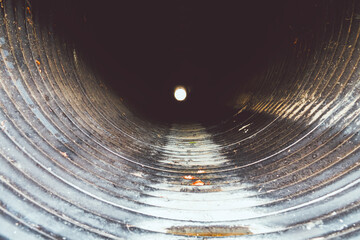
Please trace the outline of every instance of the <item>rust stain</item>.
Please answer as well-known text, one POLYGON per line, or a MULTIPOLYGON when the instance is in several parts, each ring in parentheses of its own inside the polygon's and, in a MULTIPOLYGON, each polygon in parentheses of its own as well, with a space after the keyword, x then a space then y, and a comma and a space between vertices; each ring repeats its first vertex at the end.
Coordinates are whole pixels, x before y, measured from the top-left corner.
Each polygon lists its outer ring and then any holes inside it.
POLYGON ((183 176, 181 177, 188 180, 192 180, 197 179, 197 178, 191 175, 185 175, 187 176, 183 176))
POLYGON ((213 186, 215 187, 209 188, 192 188, 190 189, 186 188, 182 188, 181 187, 180 192, 188 192, 197 193, 202 192, 202 193, 219 192, 223 190, 219 187, 213 186))
POLYGON ((178 226, 176 227, 169 228, 168 227, 167 232, 175 235, 190 236, 214 237, 232 236, 251 235, 252 233, 249 229, 249 227, 241 226, 233 226, 231 227, 221 226, 178 226))
POLYGON ((1 129, 4 130, 5 128, 5 124, 6 120, 3 120, 1 123, 1 129))
POLYGON ((66 158, 68 158, 68 156, 66 152, 61 152, 60 150, 60 154, 66 158))
POLYGON ((31 19, 31 18, 28 17, 27 20, 30 25, 33 25, 33 23, 31 19))
POLYGON ((295 38, 293 42, 293 45, 296 45, 298 41, 298 38, 295 38))
POLYGON ((202 186, 206 184, 202 181, 200 180, 199 180, 198 180, 194 182, 190 185, 198 186, 202 186))

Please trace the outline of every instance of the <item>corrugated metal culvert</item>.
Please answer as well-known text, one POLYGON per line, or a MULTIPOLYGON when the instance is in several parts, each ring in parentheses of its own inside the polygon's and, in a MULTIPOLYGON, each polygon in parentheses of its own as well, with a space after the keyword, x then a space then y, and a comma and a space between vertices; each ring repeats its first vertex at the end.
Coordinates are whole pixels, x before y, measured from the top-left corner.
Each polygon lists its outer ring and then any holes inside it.
POLYGON ((355 1, 223 1, 50 1, 30 0, 26 1, 0 0, 0 239, 7 239, 261 239, 360 239, 360 152, 360 96, 359 65, 360 1, 355 1), (176 102, 172 95, 175 86, 184 86, 188 95, 184 102, 176 102))

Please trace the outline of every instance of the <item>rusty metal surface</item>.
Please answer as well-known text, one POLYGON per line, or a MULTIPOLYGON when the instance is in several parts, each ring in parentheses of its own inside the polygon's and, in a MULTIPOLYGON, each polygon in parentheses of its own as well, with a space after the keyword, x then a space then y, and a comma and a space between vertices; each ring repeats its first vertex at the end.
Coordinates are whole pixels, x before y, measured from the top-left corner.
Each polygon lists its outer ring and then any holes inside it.
POLYGON ((358 1, 322 2, 325 24, 310 44, 296 35, 290 40, 286 57, 270 62, 266 72, 259 73, 262 84, 252 96, 239 94, 237 113, 230 119, 208 127, 199 123, 185 124, 154 124, 132 113, 118 96, 105 87, 99 78, 83 60, 73 43, 57 38, 50 22, 47 28, 39 27, 30 2, 0 0, 0 239, 7 239, 282 239, 358 239, 360 235, 360 192, 359 149, 360 103, 359 60, 360 6, 358 1))

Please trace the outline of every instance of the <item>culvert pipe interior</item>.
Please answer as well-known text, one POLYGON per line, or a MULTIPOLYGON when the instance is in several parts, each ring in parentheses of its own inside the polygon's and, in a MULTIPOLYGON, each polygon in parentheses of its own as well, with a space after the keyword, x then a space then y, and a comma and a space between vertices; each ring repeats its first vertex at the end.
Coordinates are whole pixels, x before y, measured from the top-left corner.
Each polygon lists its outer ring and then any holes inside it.
POLYGON ((355 1, 135 1, 82 1, 0 0, 0 239, 306 239, 356 239, 360 236, 359 105, 359 41, 360 1, 355 1), (181 85, 188 94, 184 101, 175 101, 174 89, 181 85))

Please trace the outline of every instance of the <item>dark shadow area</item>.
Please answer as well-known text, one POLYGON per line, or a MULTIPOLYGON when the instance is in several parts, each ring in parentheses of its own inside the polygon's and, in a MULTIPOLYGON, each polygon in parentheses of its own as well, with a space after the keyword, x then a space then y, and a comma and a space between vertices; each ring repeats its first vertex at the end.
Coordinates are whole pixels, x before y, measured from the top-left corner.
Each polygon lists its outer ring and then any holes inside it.
POLYGON ((122 1, 44 1, 38 0, 33 3, 34 12, 44 16, 40 23, 48 24, 49 11, 53 18, 53 26, 56 33, 61 34, 65 40, 75 42, 78 51, 107 84, 110 88, 116 91, 132 111, 151 120, 167 122, 216 122, 227 118, 236 112, 231 102, 240 91, 253 91, 260 87, 253 78, 254 74, 265 69, 275 54, 285 54, 294 29, 289 28, 289 19, 282 21, 286 18, 297 18, 304 20, 304 16, 316 13, 308 4, 299 4, 295 7, 284 1, 122 1), (173 96, 174 87, 179 84, 187 87, 189 96, 185 102, 176 102, 173 96))

